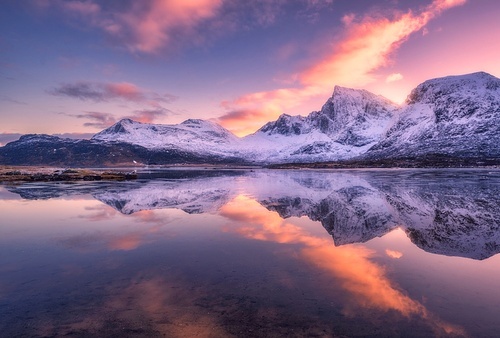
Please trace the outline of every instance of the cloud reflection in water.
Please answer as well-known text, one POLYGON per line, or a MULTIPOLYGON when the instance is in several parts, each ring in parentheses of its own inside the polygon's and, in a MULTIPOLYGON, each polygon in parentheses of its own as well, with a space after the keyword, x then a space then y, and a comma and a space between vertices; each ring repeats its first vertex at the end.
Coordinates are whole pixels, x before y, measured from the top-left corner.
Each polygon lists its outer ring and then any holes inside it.
POLYGON ((430 325, 438 331, 460 335, 464 335, 463 329, 458 326, 444 322, 431 313, 420 303, 412 299, 400 290, 389 280, 383 267, 375 263, 371 259, 374 253, 363 246, 357 245, 333 246, 330 240, 310 235, 302 228, 294 224, 292 219, 282 219, 278 214, 270 212, 256 201, 241 194, 221 208, 220 214, 233 222, 224 228, 227 231, 235 232, 247 238, 265 241, 271 241, 279 243, 300 244, 300 257, 309 263, 331 273, 336 278, 340 280, 343 288, 352 294, 353 303, 345 310, 347 314, 356 314, 356 307, 377 309, 385 311, 394 310, 407 317, 416 315, 428 321, 430 325))

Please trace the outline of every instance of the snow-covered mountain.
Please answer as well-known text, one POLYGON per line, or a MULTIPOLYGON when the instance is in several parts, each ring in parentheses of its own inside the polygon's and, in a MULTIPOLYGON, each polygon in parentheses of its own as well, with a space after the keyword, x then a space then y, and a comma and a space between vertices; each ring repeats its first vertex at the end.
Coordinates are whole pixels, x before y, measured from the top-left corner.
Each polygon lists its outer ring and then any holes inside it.
POLYGON ((99 192, 93 195, 97 200, 109 205, 124 214, 131 214, 143 210, 163 209, 172 208, 180 209, 190 214, 209 213, 215 213, 220 207, 228 202, 231 195, 231 186, 227 184, 221 184, 217 178, 210 181, 204 181, 202 186, 195 180, 182 181, 178 182, 172 181, 168 182, 151 180, 133 188, 128 188, 124 186, 119 190, 110 190, 99 192))
POLYGON ((461 157, 500 158, 500 79, 483 72, 460 76, 453 76, 426 81, 413 90, 400 110, 400 117, 380 142, 369 150, 365 157, 370 158, 385 158, 419 157, 431 154, 437 154, 461 157))
POLYGON ((366 91, 337 87, 320 111, 313 112, 306 116, 281 115, 277 120, 266 124, 252 135, 239 138, 215 122, 191 119, 175 125, 148 124, 125 119, 98 133, 90 140, 71 140, 42 135, 27 135, 0 148, 0 164, 34 165, 47 164, 68 166, 194 163, 236 163, 240 164, 305 163, 352 160, 361 165, 375 161, 385 161, 389 165, 399 165, 401 159, 417 163, 423 159, 446 158, 447 163, 500 164, 500 79, 483 72, 465 75, 445 77, 424 82, 412 91, 404 105, 398 106, 386 99, 366 91))
POLYGON ((192 152, 202 155, 220 156, 222 158, 239 158, 244 161, 264 163, 333 160, 348 158, 363 153, 381 139, 393 121, 397 106, 386 99, 363 90, 348 89, 336 86, 333 94, 320 111, 313 112, 306 117, 299 116, 281 115, 276 121, 267 123, 255 133, 241 139, 215 122, 191 119, 175 125, 147 124, 125 119, 95 135, 91 140, 106 142, 120 142, 138 145, 153 150, 174 150, 192 152))
POLYGON ((379 141, 394 121, 397 105, 385 98, 371 93, 365 90, 350 89, 336 86, 332 95, 323 106, 321 110, 313 112, 306 117, 283 114, 275 121, 267 123, 255 133, 244 138, 242 145, 246 151, 264 162, 303 162, 326 161, 347 159, 362 154, 379 141))
POLYGON ((189 119, 179 124, 174 125, 150 124, 137 122, 130 119, 123 119, 112 126, 98 133, 92 137, 92 140, 106 142, 119 142, 135 144, 150 149, 158 149, 183 150, 203 155, 218 155, 223 156, 230 155, 239 142, 239 139, 232 133, 216 123, 209 121, 197 119, 189 119))

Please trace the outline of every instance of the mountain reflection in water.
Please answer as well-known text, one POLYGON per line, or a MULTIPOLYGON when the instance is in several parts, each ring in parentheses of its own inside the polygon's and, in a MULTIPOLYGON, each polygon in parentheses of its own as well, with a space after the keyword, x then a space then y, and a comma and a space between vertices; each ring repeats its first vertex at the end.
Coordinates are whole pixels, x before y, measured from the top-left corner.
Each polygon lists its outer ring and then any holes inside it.
MULTIPOLYGON (((34 213, 55 223, 74 220, 81 228, 59 231, 34 228, 33 242, 22 246, 22 227, 6 226, 4 248, 0 255, 0 328, 9 335, 50 336, 76 335, 171 336, 223 337, 228 336, 487 336, 500 329, 494 318, 500 305, 495 297, 483 299, 493 286, 484 281, 482 294, 471 285, 469 290, 450 281, 458 272, 450 270, 434 276, 418 267, 404 267, 386 260, 414 259, 421 255, 400 248, 396 243, 409 240, 427 252, 474 259, 442 263, 451 268, 458 264, 467 268, 500 252, 500 171, 414 170, 317 172, 313 171, 258 171, 156 172, 153 177, 127 182, 100 182, 63 184, 43 183, 9 186, 0 195, 0 207, 8 224, 15 223, 15 212, 29 205, 34 213), (42 249, 38 232, 46 231, 50 249, 42 249), (471 307, 470 312, 457 305, 460 297, 471 307), (56 217, 54 211, 61 207, 66 210, 56 217), (45 257, 50 250, 56 252, 50 259, 45 257), (488 313, 479 320, 475 313, 488 313), (436 284, 428 290, 424 283, 436 284), (334 239, 328 237, 318 221, 334 239), (378 245, 386 256, 381 258, 378 245), (387 238, 391 236, 398 240, 391 242, 387 238)), ((432 267, 440 266, 439 262, 427 263, 429 254, 420 261, 432 267)))
POLYGON ((199 213, 216 213, 226 204, 240 194, 250 196, 269 210, 277 212, 282 218, 306 216, 314 221, 319 221, 333 238, 335 245, 362 243, 385 234, 396 228, 402 228, 414 244, 428 252, 451 256, 458 256, 476 259, 484 259, 500 252, 500 173, 496 171, 459 171, 404 170, 399 171, 366 171, 318 172, 311 171, 219 172, 215 173, 193 172, 188 175, 180 175, 177 171, 162 173, 163 179, 88 185, 22 185, 8 189, 26 199, 51 198, 86 193, 124 214, 131 214, 144 210, 178 208, 190 214, 199 213))

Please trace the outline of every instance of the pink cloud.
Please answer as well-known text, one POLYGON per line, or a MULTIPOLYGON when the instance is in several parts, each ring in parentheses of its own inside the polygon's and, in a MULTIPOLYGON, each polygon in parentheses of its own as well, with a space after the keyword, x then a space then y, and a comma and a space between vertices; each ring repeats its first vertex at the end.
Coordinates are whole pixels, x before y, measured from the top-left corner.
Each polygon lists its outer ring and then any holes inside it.
POLYGON ((168 93, 160 94, 140 88, 133 84, 127 82, 109 83, 104 83, 79 81, 72 83, 64 83, 48 91, 52 95, 69 97, 97 102, 104 102, 117 99, 132 102, 146 103, 151 106, 155 107, 159 107, 159 102, 166 103, 170 103, 177 99, 177 96, 168 93))
POLYGON ((413 33, 421 29, 432 19, 439 15, 443 10, 463 4, 466 0, 436 0, 419 13, 415 14, 411 11, 403 14, 393 13, 393 18, 365 17, 360 20, 353 18, 347 21, 345 36, 340 43, 336 45, 328 55, 311 67, 302 73, 302 83, 306 85, 332 87, 332 81, 349 86, 361 86, 373 81, 371 72, 381 67, 386 66, 392 53, 413 33))
POLYGON ((125 43, 130 50, 148 53, 152 53, 157 51, 162 47, 169 44, 174 37, 182 31, 185 34, 192 33, 193 29, 201 22, 216 15, 218 8, 222 5, 222 0, 201 0, 179 1, 153 0, 146 9, 143 2, 136 2, 132 10, 118 16, 118 22, 130 32, 130 40, 125 43))
POLYGON ((88 121, 83 123, 83 127, 90 127, 98 129, 104 129, 112 125, 117 122, 121 119, 126 118, 132 119, 132 120, 144 123, 154 123, 158 119, 165 116, 171 114, 171 111, 165 108, 159 107, 158 108, 150 109, 137 110, 128 115, 117 117, 113 114, 102 112, 89 111, 74 115, 70 114, 64 114, 75 118, 87 120, 88 121))
POLYGON ((218 119, 218 122, 222 124, 227 128, 231 129, 233 133, 239 136, 243 136, 248 134, 254 131, 260 127, 260 122, 265 118, 271 113, 261 109, 262 110, 233 110, 218 119))
POLYGON ((317 60, 310 66, 301 71, 298 76, 300 84, 299 88, 287 88, 266 92, 262 92, 245 95, 232 101, 223 102, 223 106, 228 110, 227 114, 219 118, 221 124, 236 132, 235 128, 238 124, 235 118, 227 120, 227 115, 234 115, 235 111, 251 113, 247 116, 240 114, 240 124, 247 126, 248 121, 252 121, 253 125, 261 124, 292 108, 298 107, 306 101, 319 96, 327 96, 333 88, 334 84, 346 86, 360 87, 374 81, 373 72, 389 63, 392 54, 408 39, 411 34, 420 30, 431 20, 447 9, 464 4, 467 0, 434 0, 431 4, 417 12, 409 11, 405 13, 394 12, 384 18, 378 14, 374 14, 359 18, 352 14, 345 15, 342 20, 345 25, 343 35, 337 44, 321 58, 317 60), (262 117, 260 121, 254 118, 257 114, 262 117), (255 112, 260 111, 260 115, 255 112))
POLYGON ((401 259, 399 258, 403 257, 403 253, 400 252, 395 250, 386 249, 385 251, 386 255, 392 258, 397 259, 401 259))
POLYGON ((63 2, 61 3, 63 7, 65 10, 80 14, 85 16, 98 14, 101 10, 100 5, 96 4, 91 1, 87 1, 83 2, 79 1, 66 1, 68 2, 63 2))
POLYGON ((144 93, 136 86, 130 83, 124 82, 120 83, 113 83, 105 84, 105 91, 112 97, 119 97, 131 101, 141 101, 145 99, 144 93))
POLYGON ((156 109, 150 109, 140 110, 135 112, 131 115, 127 116, 124 117, 126 118, 130 118, 130 119, 144 123, 152 123, 156 121, 157 119, 165 116, 172 112, 164 108, 158 108, 156 109))
POLYGON ((400 73, 395 73, 388 75, 385 81, 387 83, 399 81, 403 79, 403 75, 400 73))
POLYGON ((57 1, 53 3, 69 15, 77 16, 83 19, 87 24, 101 29, 124 45, 132 52, 149 53, 155 53, 165 47, 171 45, 179 36, 196 38, 196 29, 202 22, 215 16, 222 4, 222 0, 189 0, 185 1, 165 0, 135 1, 129 6, 118 12, 107 11, 92 0, 86 1, 57 1))

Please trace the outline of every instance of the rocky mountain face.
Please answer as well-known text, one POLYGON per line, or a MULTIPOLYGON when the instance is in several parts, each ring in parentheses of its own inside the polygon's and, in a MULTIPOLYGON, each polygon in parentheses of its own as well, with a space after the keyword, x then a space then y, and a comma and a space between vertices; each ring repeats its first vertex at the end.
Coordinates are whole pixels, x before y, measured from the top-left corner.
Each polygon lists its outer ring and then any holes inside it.
MULTIPOLYGON (((313 112, 306 117, 283 114, 276 121, 270 122, 265 125, 255 133, 243 139, 243 147, 247 147, 247 152, 251 152, 251 149, 266 149, 267 153, 262 154, 258 158, 265 162, 309 162, 347 159, 363 153, 379 141, 390 126, 394 121, 397 105, 382 97, 363 90, 350 89, 336 86, 332 96, 324 105, 320 111, 313 112)), ((259 156, 258 152, 255 156, 259 156)))
POLYGON ((324 105, 320 111, 312 112, 308 117, 281 115, 276 121, 267 123, 257 133, 268 135, 278 135, 290 136, 310 133, 314 131, 318 131, 328 136, 332 142, 359 147, 379 141, 382 136, 393 120, 397 105, 382 97, 373 94, 365 90, 356 90, 336 86, 332 96, 324 105))
POLYGON ((364 158, 390 158, 419 157, 431 154, 438 154, 459 157, 482 158, 500 158, 500 79, 483 72, 460 76, 453 76, 426 81, 412 91, 401 110, 399 119, 387 132, 385 137, 365 154, 364 158))
POLYGON ((353 160, 360 164, 383 160, 397 167, 399 158, 414 161, 431 158, 445 159, 451 163, 462 163, 464 159, 473 159, 475 165, 500 163, 500 80, 486 73, 482 72, 460 76, 453 76, 426 81, 412 91, 404 105, 398 106, 386 99, 366 91, 337 87, 320 111, 313 112, 306 117, 282 115, 275 121, 266 124, 254 134, 239 138, 214 122, 190 119, 176 125, 145 124, 125 119, 95 135, 91 140, 73 140, 44 135, 27 135, 0 148, 0 164, 39 165, 61 165, 70 166, 193 163, 233 163, 244 164, 301 163, 353 160))

